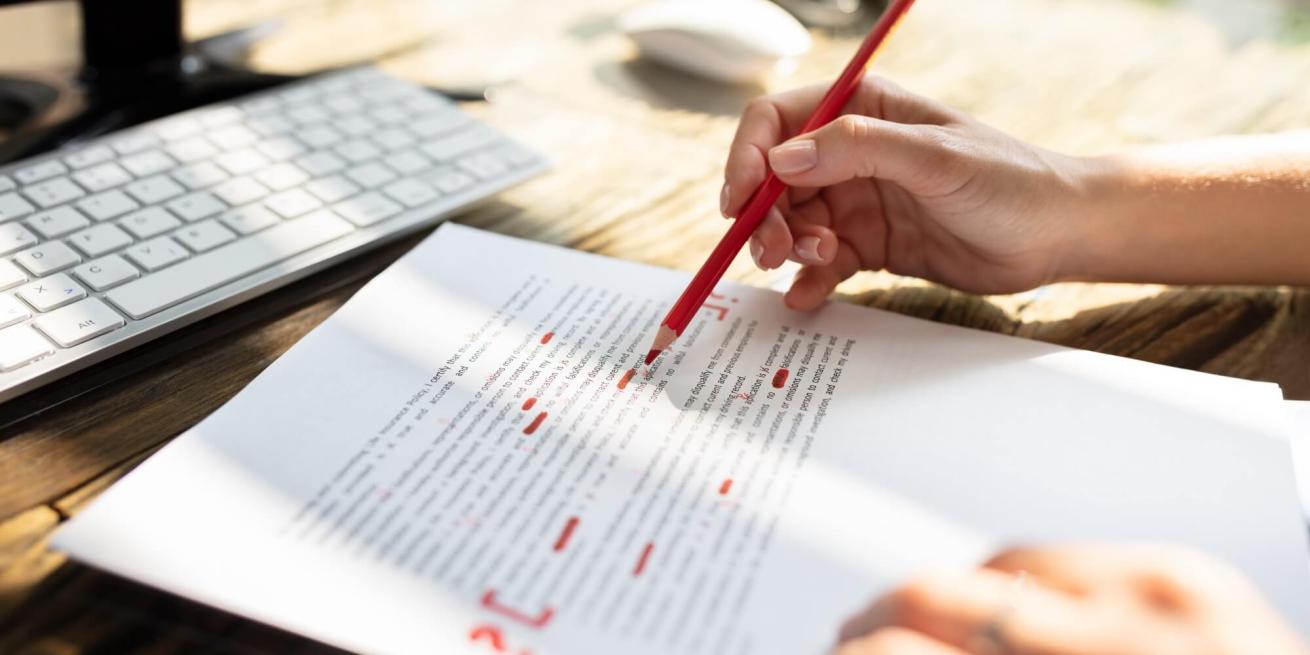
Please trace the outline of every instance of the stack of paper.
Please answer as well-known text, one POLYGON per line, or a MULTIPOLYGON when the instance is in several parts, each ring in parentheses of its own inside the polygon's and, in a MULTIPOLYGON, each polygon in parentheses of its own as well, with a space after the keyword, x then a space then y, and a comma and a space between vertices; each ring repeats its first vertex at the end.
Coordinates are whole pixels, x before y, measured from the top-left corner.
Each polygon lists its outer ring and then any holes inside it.
POLYGON ((927 568, 970 564, 1008 542, 1160 540, 1192 544, 1239 566, 1301 630, 1310 635, 1310 566, 1287 443, 1290 418, 1276 388, 927 322, 837 303, 809 316, 787 312, 776 293, 725 283, 679 342, 648 374, 633 372, 663 311, 686 283, 686 275, 451 226, 444 227, 374 281, 220 410, 145 463, 57 534, 56 544, 80 559, 130 578, 346 648, 385 653, 818 653, 831 645, 843 620, 889 586, 927 568))

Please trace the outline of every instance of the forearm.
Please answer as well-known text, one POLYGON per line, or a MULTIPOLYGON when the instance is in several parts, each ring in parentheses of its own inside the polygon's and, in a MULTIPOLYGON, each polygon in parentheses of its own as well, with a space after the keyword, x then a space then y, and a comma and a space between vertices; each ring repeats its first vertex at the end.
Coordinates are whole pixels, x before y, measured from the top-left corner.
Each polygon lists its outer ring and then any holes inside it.
POLYGON ((1063 279, 1182 284, 1209 284, 1310 285, 1310 131, 1266 136, 1234 137, 1138 149, 1125 154, 1078 161, 1081 197, 1070 219, 1075 225, 1063 267, 1063 279))

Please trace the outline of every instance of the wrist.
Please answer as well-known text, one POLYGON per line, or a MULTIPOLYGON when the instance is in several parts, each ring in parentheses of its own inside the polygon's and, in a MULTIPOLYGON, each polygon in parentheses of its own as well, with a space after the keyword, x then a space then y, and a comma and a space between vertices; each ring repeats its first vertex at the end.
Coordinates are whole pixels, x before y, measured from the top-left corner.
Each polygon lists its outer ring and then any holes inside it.
POLYGON ((1066 198, 1060 214, 1062 240, 1058 247, 1053 278, 1057 282, 1076 281, 1108 281, 1115 278, 1115 272, 1133 244, 1127 238, 1123 217, 1124 199, 1131 196, 1127 163, 1117 156, 1075 157, 1065 157, 1062 173, 1066 189, 1066 198))

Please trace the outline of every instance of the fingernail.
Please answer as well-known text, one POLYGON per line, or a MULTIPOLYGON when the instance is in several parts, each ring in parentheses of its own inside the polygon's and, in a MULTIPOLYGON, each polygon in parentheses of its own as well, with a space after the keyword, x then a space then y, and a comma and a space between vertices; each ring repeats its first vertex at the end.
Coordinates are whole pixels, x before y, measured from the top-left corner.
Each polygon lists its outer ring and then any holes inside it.
POLYGON ((763 246, 756 241, 752 240, 750 243, 750 253, 754 262, 755 262, 756 266, 762 269, 766 267, 761 264, 760 259, 763 254, 763 246))
POLYGON ((785 174, 796 174, 812 169, 817 163, 817 149, 814 140, 805 139, 782 144, 771 149, 769 153, 769 161, 772 168, 776 173, 785 174))
POLYGON ((720 196, 720 208, 722 216, 726 218, 729 217, 728 210, 729 212, 730 188, 726 182, 722 188, 720 196))
POLYGON ((820 261, 818 250, 820 239, 814 236, 807 236, 797 240, 794 247, 797 257, 803 260, 816 263, 820 261))

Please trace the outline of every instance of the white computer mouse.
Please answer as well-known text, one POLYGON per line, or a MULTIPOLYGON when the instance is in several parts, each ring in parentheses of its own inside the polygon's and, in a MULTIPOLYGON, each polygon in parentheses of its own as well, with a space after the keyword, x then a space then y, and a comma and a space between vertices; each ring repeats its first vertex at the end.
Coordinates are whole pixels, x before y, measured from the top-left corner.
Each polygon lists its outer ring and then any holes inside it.
POLYGON ((730 83, 751 83, 795 64, 794 59, 810 49, 811 39, 804 27, 786 11, 766 0, 658 0, 635 8, 620 16, 618 27, 637 44, 641 56, 704 77, 730 83))

